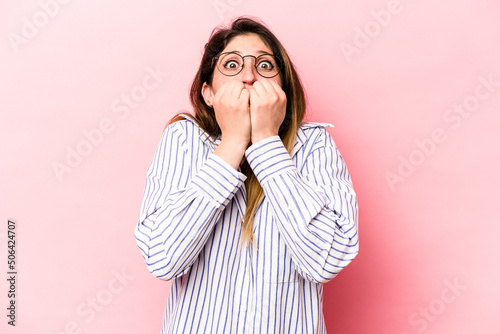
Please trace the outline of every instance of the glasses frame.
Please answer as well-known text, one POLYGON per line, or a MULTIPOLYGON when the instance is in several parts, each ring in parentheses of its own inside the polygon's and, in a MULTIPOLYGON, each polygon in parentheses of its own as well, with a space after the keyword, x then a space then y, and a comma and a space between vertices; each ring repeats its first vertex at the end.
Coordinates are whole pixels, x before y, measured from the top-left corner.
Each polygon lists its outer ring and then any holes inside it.
POLYGON ((256 71, 261 77, 268 78, 273 78, 277 76, 281 71, 282 69, 283 63, 280 58, 274 55, 269 53, 265 53, 258 56, 251 55, 247 55, 243 56, 238 53, 234 52, 224 52, 213 58, 214 59, 216 63, 215 65, 220 73, 225 76, 232 77, 237 75, 241 73, 245 65, 245 58, 248 57, 254 58, 254 67, 256 71), (221 56, 225 55, 226 54, 233 54, 237 55, 242 58, 242 65, 240 69, 237 73, 229 75, 222 72, 222 71, 219 67, 219 60, 221 56), (266 55, 271 56, 275 59, 277 68, 278 68, 278 72, 275 75, 269 76, 262 75, 259 71, 257 65, 257 59, 261 57, 266 55))

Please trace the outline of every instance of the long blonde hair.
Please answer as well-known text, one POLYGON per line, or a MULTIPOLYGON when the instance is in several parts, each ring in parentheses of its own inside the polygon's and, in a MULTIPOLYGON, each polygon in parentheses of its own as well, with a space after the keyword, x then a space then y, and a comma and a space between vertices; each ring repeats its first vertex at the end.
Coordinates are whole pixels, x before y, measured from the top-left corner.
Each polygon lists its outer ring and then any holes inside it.
MULTIPOLYGON (((214 57, 221 53, 232 39, 238 35, 257 34, 271 49, 274 55, 281 59, 282 63, 280 74, 283 89, 287 97, 286 117, 279 129, 279 135, 288 151, 291 152, 295 143, 297 131, 303 120, 306 109, 306 102, 305 95, 301 82, 285 49, 274 35, 263 23, 249 17, 240 17, 235 20, 227 27, 218 27, 212 33, 208 42, 205 46, 203 56, 198 70, 191 87, 190 100, 195 112, 194 119, 199 126, 209 135, 215 138, 220 135, 221 131, 216 121, 214 110, 206 104, 201 92, 203 83, 212 84, 213 74, 215 66, 214 57)), ((264 195, 263 189, 245 158, 240 170, 247 176, 245 184, 247 198, 246 209, 243 219, 242 234, 242 241, 243 245, 247 242, 254 243, 253 221, 256 210, 264 195)), ((179 114, 170 119, 169 124, 184 118, 179 114)))

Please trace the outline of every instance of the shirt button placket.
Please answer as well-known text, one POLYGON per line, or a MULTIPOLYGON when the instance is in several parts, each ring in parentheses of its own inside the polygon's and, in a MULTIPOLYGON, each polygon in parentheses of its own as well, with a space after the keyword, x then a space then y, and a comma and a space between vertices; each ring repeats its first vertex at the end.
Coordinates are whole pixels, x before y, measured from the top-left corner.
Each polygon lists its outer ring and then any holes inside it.
POLYGON ((247 333, 254 333, 255 315, 254 311, 255 307, 254 303, 255 299, 255 282, 253 274, 253 264, 252 259, 253 257, 251 252, 253 252, 253 247, 248 248, 249 256, 246 269, 246 273, 249 284, 247 318, 247 322, 245 328, 247 333))

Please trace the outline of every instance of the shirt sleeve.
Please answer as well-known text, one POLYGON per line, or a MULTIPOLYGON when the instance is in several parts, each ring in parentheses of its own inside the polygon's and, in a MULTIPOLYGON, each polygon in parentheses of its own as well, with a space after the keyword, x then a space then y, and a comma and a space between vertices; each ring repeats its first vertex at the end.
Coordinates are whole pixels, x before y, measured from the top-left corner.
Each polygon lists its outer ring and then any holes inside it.
POLYGON ((192 165, 195 160, 193 154, 198 154, 197 158, 202 159, 204 154, 199 132, 190 121, 178 121, 165 129, 159 146, 148 170, 143 199, 138 223, 135 229, 135 239, 151 273, 160 279, 169 280, 185 274, 189 270, 201 251, 223 211, 237 191, 244 183, 246 177, 213 153, 209 153, 200 169, 196 172, 192 165), (186 139, 191 136, 191 143, 186 139))
POLYGON ((279 136, 270 137, 249 147, 245 153, 248 161, 263 189, 266 198, 269 202, 280 233, 283 238, 298 272, 306 279, 318 283, 325 283, 333 278, 354 259, 358 252, 357 216, 358 212, 357 200, 347 168, 332 138, 324 128, 318 127, 313 131, 321 131, 313 143, 306 143, 313 146, 299 171, 279 136))

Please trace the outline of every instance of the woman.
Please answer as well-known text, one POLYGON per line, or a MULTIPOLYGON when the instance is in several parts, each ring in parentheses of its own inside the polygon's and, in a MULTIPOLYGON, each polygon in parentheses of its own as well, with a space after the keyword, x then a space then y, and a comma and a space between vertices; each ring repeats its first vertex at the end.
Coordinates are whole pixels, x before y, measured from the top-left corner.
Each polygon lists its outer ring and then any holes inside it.
POLYGON ((228 28, 215 29, 206 45, 199 69, 193 82, 190 97, 196 115, 177 115, 167 126, 148 173, 139 222, 135 231, 136 240, 151 273, 160 279, 173 281, 165 312, 162 333, 326 333, 322 308, 323 284, 335 277, 358 253, 357 220, 357 201, 346 166, 324 124, 302 123, 306 107, 303 89, 294 67, 281 43, 263 24, 248 18, 239 18, 228 28))

